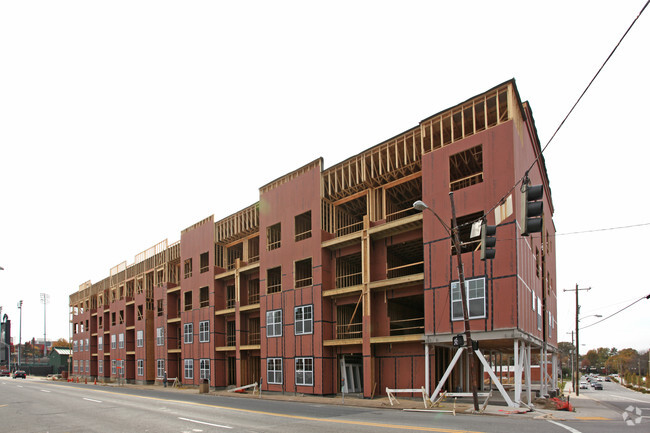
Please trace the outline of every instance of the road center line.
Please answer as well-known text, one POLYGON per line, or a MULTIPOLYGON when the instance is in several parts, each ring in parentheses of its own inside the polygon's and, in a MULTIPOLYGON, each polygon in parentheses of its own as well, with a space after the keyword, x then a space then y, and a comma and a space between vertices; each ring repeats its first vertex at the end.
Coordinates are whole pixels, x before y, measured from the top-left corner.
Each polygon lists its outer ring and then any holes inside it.
POLYGON ((46 390, 41 389, 40 391, 42 392, 49 393, 52 391, 46 390))
POLYGON ((641 400, 632 398, 619 395, 613 396, 612 394, 612 397, 616 397, 621 398, 628 400, 635 401, 635 402, 648 403, 648 401, 641 400))
POLYGON ((98 403, 102 403, 102 401, 88 398, 83 398, 84 400, 98 403))
POLYGON ((232 428, 231 426, 227 426, 210 423, 196 420, 180 417, 177 418, 181 420, 182 420, 199 424, 207 425, 217 427, 229 429, 233 429, 232 428))
POLYGON ((581 433, 581 432, 569 426, 567 426, 558 422, 557 422, 550 420, 546 420, 549 422, 556 425, 561 427, 571 432, 572 433, 581 433))

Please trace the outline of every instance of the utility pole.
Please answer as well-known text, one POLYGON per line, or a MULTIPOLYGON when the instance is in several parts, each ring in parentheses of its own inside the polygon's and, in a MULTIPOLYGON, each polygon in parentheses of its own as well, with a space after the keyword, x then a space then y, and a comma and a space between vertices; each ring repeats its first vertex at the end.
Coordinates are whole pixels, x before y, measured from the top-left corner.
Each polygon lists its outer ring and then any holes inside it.
POLYGON ((452 221, 452 238, 456 253, 462 304, 463 308, 463 313, 465 328, 465 335, 467 343, 467 350, 469 358, 469 366, 470 386, 472 391, 474 410, 478 412, 479 408, 476 383, 475 356, 471 337, 469 320, 465 279, 464 276, 464 270, 461 253, 461 248, 454 203, 453 192, 449 193, 451 203, 452 221))
MULTIPOLYGON (((571 359, 571 364, 572 384, 572 388, 575 392, 577 383, 576 382, 576 378, 574 368, 574 361, 575 347, 574 347, 570 357, 571 359)), ((572 340, 571 341, 572 346, 574 346, 574 331, 571 331, 572 340)))
MULTIPOLYGON (((575 289, 563 289, 564 292, 571 291, 575 291, 576 316, 575 321, 575 332, 576 342, 575 346, 576 360, 576 376, 580 375, 579 374, 580 365, 579 358, 579 308, 580 310, 579 301, 579 297, 578 295, 581 290, 587 291, 591 290, 591 287, 587 288, 579 288, 577 283, 575 289)), ((576 396, 579 396, 579 387, 575 389, 576 392, 576 396)), ((576 377, 576 383, 579 379, 576 377)))

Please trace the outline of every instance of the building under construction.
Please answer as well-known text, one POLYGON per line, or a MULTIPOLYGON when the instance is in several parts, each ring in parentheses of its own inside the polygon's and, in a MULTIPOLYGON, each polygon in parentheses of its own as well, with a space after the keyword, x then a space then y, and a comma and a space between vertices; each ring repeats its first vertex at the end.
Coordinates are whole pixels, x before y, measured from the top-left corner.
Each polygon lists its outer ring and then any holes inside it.
POLYGON ((469 391, 471 376, 483 390, 495 385, 493 380, 483 380, 483 370, 515 369, 510 385, 516 402, 523 391, 552 386, 553 367, 544 368, 539 380, 531 382, 530 367, 533 360, 550 367, 557 346, 555 232, 549 183, 530 106, 520 99, 514 79, 423 120, 406 131, 326 169, 320 158, 259 187, 259 201, 220 220, 209 217, 183 230, 177 243, 164 241, 136 255, 133 263, 114 266, 104 280, 84 283, 70 297, 73 355, 71 374, 99 381, 122 380, 135 383, 161 383, 164 377, 194 386, 207 381, 213 389, 259 383, 264 391, 325 395, 346 392, 369 397, 386 393, 385 389, 412 389, 469 391), (451 192, 453 192, 466 283, 467 307, 472 334, 490 367, 477 363, 480 374, 470 375, 468 357, 465 352, 449 375, 444 374, 459 348, 452 346, 452 337, 464 332, 463 307, 455 249, 445 226, 452 226, 451 192), (541 232, 522 237, 520 181, 526 174, 532 184, 543 185, 543 220, 541 232), (483 220, 497 227, 496 258, 480 260, 481 237, 472 237, 472 223, 483 220), (415 210, 412 203, 421 199, 433 212, 415 210))

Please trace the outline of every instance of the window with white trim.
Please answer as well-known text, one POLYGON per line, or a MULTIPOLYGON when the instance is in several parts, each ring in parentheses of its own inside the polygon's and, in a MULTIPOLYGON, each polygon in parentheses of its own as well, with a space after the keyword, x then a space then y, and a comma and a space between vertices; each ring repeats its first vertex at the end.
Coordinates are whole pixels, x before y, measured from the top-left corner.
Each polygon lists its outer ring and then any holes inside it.
POLYGON ((89 338, 86 338, 85 341, 85 351, 89 351, 90 347, 89 340, 89 338))
POLYGON ((103 360, 98 360, 98 374, 103 374, 103 360))
POLYGON ((97 343, 98 341, 98 349, 99 351, 103 351, 103 338, 102 336, 98 336, 97 343))
POLYGON ((210 380, 210 359, 200 359, 200 379, 205 379, 210 380))
POLYGON ((294 312, 294 325, 295 335, 312 334, 313 330, 313 305, 306 305, 304 306, 295 307, 294 312))
POLYGON ((266 337, 278 337, 282 336, 282 310, 275 310, 271 311, 267 311, 266 316, 266 337))
POLYGON ((111 349, 115 349, 117 348, 117 344, 116 339, 117 338, 115 334, 112 334, 111 337, 111 349))
MULTIPOLYGON (((482 318, 486 317, 485 298, 485 278, 480 278, 465 280, 468 315, 470 319, 482 318)), ((463 320, 462 298, 460 288, 460 284, 457 280, 451 283, 451 304, 452 320, 463 320)))
POLYGON ((193 323, 187 323, 185 324, 184 325, 184 343, 187 344, 192 344, 193 342, 193 323))
POLYGON ((78 350, 78 342, 79 341, 75 340, 73 342, 73 352, 77 352, 78 350))
POLYGON ((313 386, 313 358, 309 357, 304 358, 295 358, 295 384, 298 385, 309 386, 313 386))
POLYGON ((138 359, 137 362, 137 375, 140 376, 144 376, 144 360, 142 359, 138 359))
POLYGON ((537 297, 537 324, 538 330, 542 330, 542 321, 543 317, 542 308, 542 301, 541 297, 537 297))
POLYGON ((199 323, 199 342, 209 342, 210 340, 209 335, 210 331, 209 326, 210 328, 210 322, 208 321, 202 321, 200 322, 199 323))
POLYGON ((158 327, 157 330, 157 335, 156 342, 158 346, 163 346, 164 344, 164 327, 158 327))
POLYGON ((116 360, 111 360, 111 373, 112 375, 116 375, 117 371, 116 362, 116 360))
POLYGON ((90 360, 86 360, 85 363, 86 369, 86 373, 89 373, 90 371, 90 360))
POLYGON ((78 372, 78 362, 79 361, 75 360, 73 362, 73 372, 78 372))
POLYGON ((184 359, 184 378, 187 379, 193 379, 193 359, 184 359))
POLYGON ((144 337, 143 330, 138 330, 136 334, 136 337, 137 347, 144 347, 144 337))
POLYGON ((282 384, 282 358, 267 358, 267 384, 282 384))
POLYGON ((157 377, 159 378, 163 378, 165 369, 165 360, 163 359, 157 359, 157 377))
POLYGON ((124 333, 120 333, 118 337, 119 344, 119 348, 122 349, 125 347, 124 344, 124 333))

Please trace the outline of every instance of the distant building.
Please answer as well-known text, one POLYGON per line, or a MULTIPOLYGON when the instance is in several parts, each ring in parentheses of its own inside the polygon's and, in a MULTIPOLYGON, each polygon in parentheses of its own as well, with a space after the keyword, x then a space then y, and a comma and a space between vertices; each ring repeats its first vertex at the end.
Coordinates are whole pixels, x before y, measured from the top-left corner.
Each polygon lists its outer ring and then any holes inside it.
POLYGON ((58 374, 68 370, 68 360, 71 354, 71 350, 69 348, 53 347, 48 355, 49 363, 52 367, 53 373, 58 374))
MULTIPOLYGON (((421 199, 439 215, 445 226, 452 226, 450 192, 454 193, 467 285, 468 305, 472 334, 491 364, 506 363, 510 357, 518 361, 515 391, 521 393, 521 371, 530 370, 532 352, 546 364, 557 348, 555 231, 549 181, 529 103, 521 101, 513 79, 423 120, 414 127, 326 169, 320 158, 259 187, 259 201, 217 222, 210 216, 181 231, 179 242, 169 245, 166 240, 136 255, 133 264, 122 263, 110 269, 109 276, 94 284, 88 281, 70 296, 73 356, 72 374, 107 380, 121 378, 138 383, 160 382, 164 373, 194 386, 207 379, 212 387, 240 386, 262 381, 262 390, 322 395, 339 393, 342 389, 369 397, 386 393, 385 388, 435 388, 457 350, 451 338, 465 329, 455 256, 447 230, 431 212, 417 212, 411 205, 421 199), (543 232, 521 237, 521 199, 518 182, 526 173, 534 185, 543 185, 543 232), (470 237, 470 224, 485 218, 489 224, 498 224, 496 258, 481 262, 479 239, 470 237)), ((467 356, 463 356, 458 366, 443 385, 448 390, 470 390, 467 356)), ((220 209, 228 207, 204 184, 206 200, 215 199, 220 209)), ((245 177, 246 154, 239 160, 221 162, 240 165, 245 177)))

